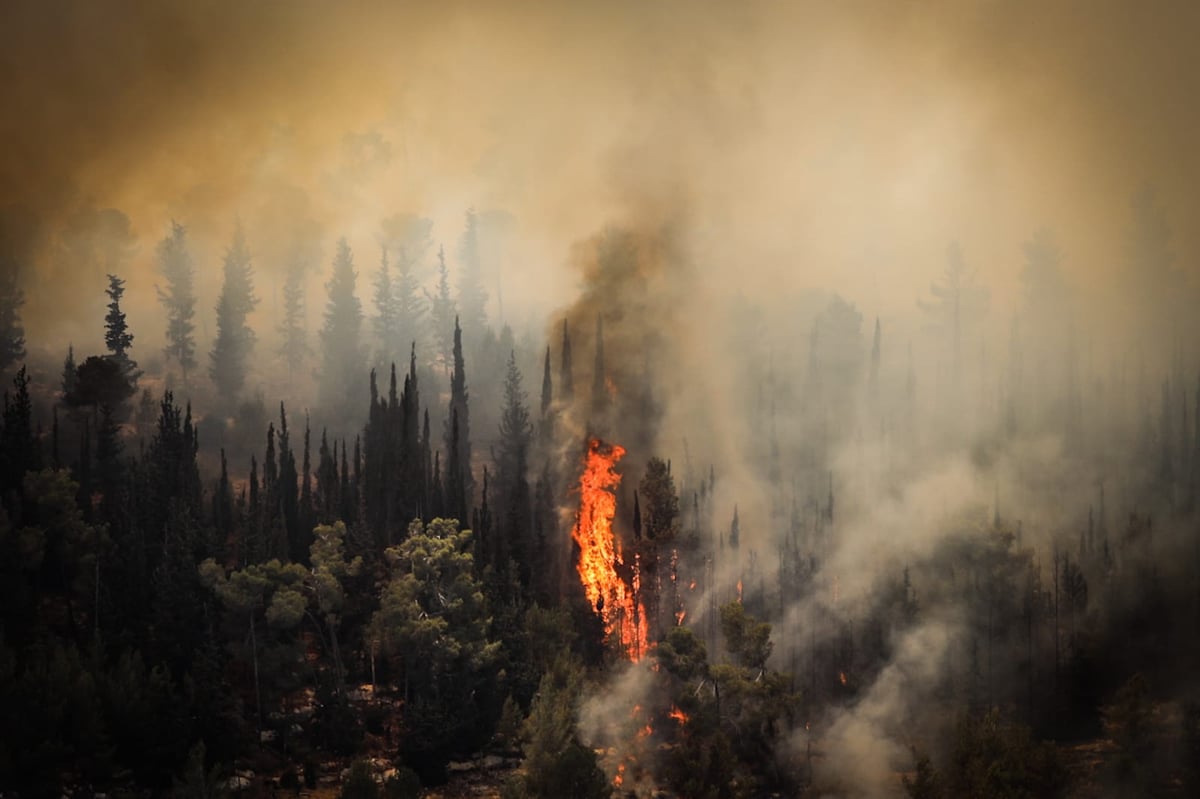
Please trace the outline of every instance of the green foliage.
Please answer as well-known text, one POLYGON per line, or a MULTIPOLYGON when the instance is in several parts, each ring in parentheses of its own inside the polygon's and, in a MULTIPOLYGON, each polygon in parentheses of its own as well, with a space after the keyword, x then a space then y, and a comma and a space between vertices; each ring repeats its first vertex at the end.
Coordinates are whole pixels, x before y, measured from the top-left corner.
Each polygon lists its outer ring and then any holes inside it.
POLYGON ((560 656, 542 680, 525 725, 526 747, 524 790, 527 796, 548 799, 556 797, 608 797, 611 793, 611 787, 599 767, 595 753, 580 744, 575 733, 582 677, 579 664, 566 656, 560 656))
POLYGON ((758 621, 747 614, 744 607, 740 601, 732 601, 720 607, 720 623, 725 642, 726 650, 736 658, 740 665, 755 670, 764 668, 774 645, 770 642, 771 626, 767 623, 758 621))
POLYGON ((426 528, 419 520, 410 525, 408 538, 400 546, 389 548, 385 553, 392 575, 382 594, 372 625, 385 653, 407 655, 411 671, 418 666, 434 676, 461 667, 474 670, 485 668, 495 657, 500 645, 488 639, 489 618, 481 585, 474 575, 470 530, 458 531, 455 520, 433 519, 426 528))
POLYGON ((405 689, 405 738, 402 749, 422 771, 422 778, 434 779, 453 753, 464 750, 469 752, 486 741, 487 728, 480 719, 480 690, 492 676, 501 645, 490 638, 491 620, 480 581, 475 577, 470 531, 459 531, 454 520, 435 519, 424 525, 418 520, 410 525, 408 538, 400 545, 385 550, 391 576, 381 595, 379 608, 370 622, 369 634, 403 677, 405 689))
POLYGON ((697 636, 691 628, 683 626, 675 626, 669 631, 666 638, 658 645, 655 654, 659 663, 666 672, 680 680, 687 682, 706 677, 708 673, 707 651, 703 641, 697 636))

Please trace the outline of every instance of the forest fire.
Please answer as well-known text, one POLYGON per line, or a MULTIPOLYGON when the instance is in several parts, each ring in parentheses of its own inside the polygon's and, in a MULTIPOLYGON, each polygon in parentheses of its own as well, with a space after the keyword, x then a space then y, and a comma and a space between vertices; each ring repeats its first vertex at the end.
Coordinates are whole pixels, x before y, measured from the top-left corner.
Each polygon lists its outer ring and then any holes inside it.
POLYGON ((646 650, 648 622, 638 592, 640 577, 637 560, 632 565, 631 584, 627 585, 618 572, 625 564, 621 545, 614 532, 612 524, 615 513, 615 489, 619 486, 621 478, 615 471, 616 464, 625 455, 625 449, 618 445, 608 445, 593 437, 589 442, 580 484, 580 507, 573 537, 580 549, 577 569, 588 600, 603 621, 607 637, 617 636, 623 651, 630 660, 638 661, 646 650))
POLYGON ((682 726, 686 725, 689 719, 688 715, 676 706, 672 706, 672 707, 668 714, 670 718, 674 719, 682 726))

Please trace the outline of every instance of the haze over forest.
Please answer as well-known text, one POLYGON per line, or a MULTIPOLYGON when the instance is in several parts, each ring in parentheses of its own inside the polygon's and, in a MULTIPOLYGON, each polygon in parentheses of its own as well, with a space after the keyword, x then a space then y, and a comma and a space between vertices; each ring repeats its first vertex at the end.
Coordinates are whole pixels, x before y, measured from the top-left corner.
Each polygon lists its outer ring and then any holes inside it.
POLYGON ((23 708, 0 727, 0 790, 23 796, 266 790, 306 782, 404 796, 476 780, 498 795, 848 796, 1185 796, 1200 786, 1200 322, 1199 8, 1190 3, 746 2, 148 3, 115 4, 11 2, 0 14, 0 368, 8 392, 0 435, 0 707, 23 708))

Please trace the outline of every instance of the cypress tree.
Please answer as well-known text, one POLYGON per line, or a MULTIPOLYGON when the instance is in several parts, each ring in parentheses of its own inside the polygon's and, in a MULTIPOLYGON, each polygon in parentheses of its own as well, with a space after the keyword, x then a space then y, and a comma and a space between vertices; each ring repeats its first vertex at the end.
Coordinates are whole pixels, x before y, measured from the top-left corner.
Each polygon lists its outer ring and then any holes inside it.
POLYGON ((541 400, 540 408, 543 419, 548 412, 552 401, 552 387, 551 368, 550 349, 547 345, 545 353, 543 373, 541 400))
POLYGON ((453 368, 451 379, 451 392, 445 437, 447 456, 447 469, 454 469, 448 473, 445 483, 450 510, 461 510, 463 515, 456 517, 462 523, 466 518, 466 509, 470 506, 473 493, 473 480, 471 474, 471 452, 468 398, 462 342, 462 332, 456 318, 454 327, 453 368))
POLYGON ((229 476, 225 449, 221 447, 220 452, 220 472, 213 498, 213 525, 217 534, 216 547, 218 554, 224 555, 226 549, 232 542, 235 521, 234 512, 234 500, 229 476))
POLYGON ((313 518, 312 476, 310 450, 310 420, 306 412, 306 423, 304 435, 302 471, 300 493, 299 519, 303 530, 310 530, 314 527, 313 518))
POLYGON ((306 561, 311 543, 309 531, 305 531, 300 525, 299 513, 298 478, 294 454, 291 449, 289 431, 284 403, 280 402, 279 458, 278 491, 281 517, 287 540, 286 554, 294 562, 301 563, 306 561))

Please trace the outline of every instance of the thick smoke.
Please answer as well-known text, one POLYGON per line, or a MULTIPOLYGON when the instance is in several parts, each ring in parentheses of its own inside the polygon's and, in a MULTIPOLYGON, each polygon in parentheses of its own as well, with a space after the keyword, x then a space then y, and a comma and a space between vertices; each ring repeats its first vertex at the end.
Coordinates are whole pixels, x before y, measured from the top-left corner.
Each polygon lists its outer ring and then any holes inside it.
MULTIPOLYGON (((671 459, 684 504, 712 465, 716 476, 706 535, 726 534, 737 505, 743 550, 718 564, 718 586, 742 578, 752 551, 761 569, 774 563, 790 515, 813 519, 836 501, 836 530, 805 600, 781 609, 780 640, 837 634, 813 621, 827 604, 859 601, 877 585, 879 563, 927 565, 951 539, 964 508, 1024 530, 1043 563, 1062 536, 1074 536, 1104 486, 1149 480, 1121 463, 1121 445, 1137 435, 1137 412, 1174 362, 1195 368, 1193 317, 1163 332, 1164 302, 1184 310, 1200 247, 1196 234, 1200 71, 1192 54, 1200 10, 1194 3, 1092 2, 1087 11, 1038 3, 704 3, 700 2, 357 4, 20 2, 6 6, 0 26, 0 268, 21 275, 30 348, 59 360, 68 343, 98 351, 106 271, 129 276, 130 322, 143 363, 162 346, 153 250, 174 218, 188 226, 197 266, 199 352, 207 353, 222 256, 238 223, 245 228, 263 301, 250 321, 271 348, 284 272, 298 261, 307 269, 309 324, 315 324, 335 239, 350 238, 365 300, 390 216, 427 215, 456 272, 463 211, 472 206, 512 221, 505 253, 486 262, 490 321, 552 348, 556 368, 564 319, 574 352, 574 401, 562 403, 564 462, 576 458, 585 432, 600 432, 627 447, 626 485, 635 484, 649 456, 671 459), (1055 328, 1033 312, 1023 246, 1043 226, 1053 230, 1061 255, 1070 322, 1055 328), (962 320, 951 352, 945 319, 919 310, 944 271, 951 240, 989 297, 962 320), (1140 268, 1131 198, 1149 183, 1171 227, 1172 275, 1140 268), (1088 457, 1067 457, 1067 441, 1044 422, 1078 411, 1088 457), (593 391, 597 329, 602 329, 604 381, 593 391), (872 366, 875 320, 882 329, 882 352, 872 366)), ((862 687, 857 703, 821 720, 829 772, 846 777, 849 794, 871 791, 904 763, 907 722, 935 681, 944 652, 962 650, 958 620, 940 605, 895 643, 891 660, 862 687)), ((1132 501, 1109 491, 1109 523, 1133 512, 1132 501)), ((708 596, 690 610, 700 626, 710 623, 708 596)), ((434 245, 419 274, 432 289, 434 245)), ((278 377, 264 356, 259 383, 278 377)), ((607 725, 588 714, 589 738, 607 725)))

